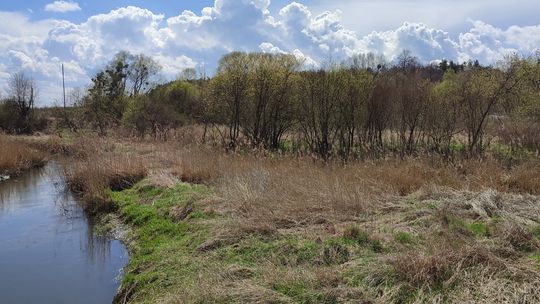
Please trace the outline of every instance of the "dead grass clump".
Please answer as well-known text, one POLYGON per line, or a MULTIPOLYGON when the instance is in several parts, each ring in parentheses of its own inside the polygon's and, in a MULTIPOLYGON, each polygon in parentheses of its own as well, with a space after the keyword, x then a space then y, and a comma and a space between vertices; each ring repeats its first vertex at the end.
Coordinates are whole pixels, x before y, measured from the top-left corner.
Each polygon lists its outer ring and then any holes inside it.
POLYGON ((185 220, 193 211, 194 207, 192 202, 188 202, 185 206, 179 207, 181 206, 173 207, 169 212, 169 216, 176 222, 185 220))
POLYGON ((398 280, 407 284, 413 288, 423 288, 432 289, 438 287, 451 287, 459 278, 460 273, 468 268, 481 267, 489 269, 493 272, 501 271, 506 269, 506 262, 491 252, 487 247, 478 244, 474 245, 468 245, 461 247, 454 247, 446 242, 442 244, 434 245, 430 252, 426 253, 413 250, 405 253, 397 254, 388 261, 393 268, 398 280))
POLYGON ((455 188, 460 187, 462 183, 456 173, 448 166, 441 164, 434 164, 422 159, 408 159, 400 161, 396 160, 386 161, 369 166, 364 172, 365 177, 376 180, 380 184, 385 184, 392 188, 395 193, 401 196, 405 196, 417 191, 423 187, 433 184, 446 187, 455 188))
POLYGON ((127 157, 117 156, 110 156, 108 157, 104 155, 80 161, 67 166, 65 170, 66 181, 70 189, 76 193, 80 194, 87 203, 88 210, 92 212, 109 211, 114 207, 110 201, 106 192, 109 189, 114 191, 118 191, 129 188, 146 176, 147 171, 144 165, 140 160, 127 157))
POLYGON ((330 222, 351 219, 365 211, 374 200, 373 182, 359 178, 356 170, 331 166, 319 166, 308 161, 283 158, 277 161, 266 159, 252 159, 244 161, 239 167, 234 167, 223 175, 216 183, 217 194, 224 199, 220 207, 234 218, 245 223, 266 223, 280 229, 293 229, 297 227, 324 222, 330 222))
POLYGON ((202 170, 194 170, 191 168, 185 168, 179 175, 180 180, 184 182, 195 184, 205 184, 209 181, 213 179, 213 176, 212 171, 202 170))
POLYGON ((540 195, 540 164, 528 163, 527 164, 521 165, 511 170, 510 176, 506 182, 510 191, 521 193, 526 193, 536 195, 540 195))
POLYGON ((414 287, 434 286, 439 285, 449 279, 452 275, 452 270, 455 266, 455 252, 448 250, 437 250, 436 252, 429 254, 414 252, 410 252, 397 255, 389 260, 390 265, 392 266, 399 280, 407 283, 414 287))
POLYGON ((521 226, 515 223, 511 222, 505 222, 500 224, 496 228, 496 232, 500 238, 515 250, 523 252, 531 252, 536 250, 540 248, 537 240, 534 238, 533 234, 521 226))
POLYGON ((34 167, 36 167, 44 165, 46 157, 46 153, 32 147, 28 142, 18 139, 9 138, 8 136, 0 135, 0 146, 2 150, 0 154, 0 175, 17 175, 24 171, 34 167))
POLYGON ((181 181, 177 177, 167 172, 163 171, 156 171, 152 172, 149 172, 147 176, 144 180, 141 185, 140 190, 144 190, 146 188, 172 188, 177 185, 181 181))

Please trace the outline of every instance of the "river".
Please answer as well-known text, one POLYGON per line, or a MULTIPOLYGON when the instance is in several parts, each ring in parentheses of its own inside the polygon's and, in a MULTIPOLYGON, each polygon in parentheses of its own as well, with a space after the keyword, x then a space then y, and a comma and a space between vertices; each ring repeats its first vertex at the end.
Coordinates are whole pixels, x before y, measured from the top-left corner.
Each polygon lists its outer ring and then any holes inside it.
POLYGON ((0 182, 0 303, 18 304, 49 303, 59 304, 68 303, 111 303, 121 280, 121 270, 128 261, 127 251, 123 244, 119 241, 94 235, 91 222, 86 216, 75 198, 64 190, 60 165, 50 162, 45 168, 32 170, 19 178, 0 182))

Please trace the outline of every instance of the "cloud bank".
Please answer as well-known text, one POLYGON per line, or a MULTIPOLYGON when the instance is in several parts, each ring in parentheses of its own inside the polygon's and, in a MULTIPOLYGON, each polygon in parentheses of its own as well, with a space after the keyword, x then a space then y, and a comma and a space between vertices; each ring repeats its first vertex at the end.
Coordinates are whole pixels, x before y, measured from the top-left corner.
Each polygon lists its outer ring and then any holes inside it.
MULTIPOLYGON (((385 31, 375 31, 363 36, 342 25, 342 11, 327 11, 315 15, 308 6, 295 2, 288 4, 274 14, 269 12, 270 0, 216 0, 213 6, 204 8, 201 12, 184 11, 178 15, 167 18, 162 14, 134 6, 123 7, 106 13, 92 16, 82 23, 75 23, 65 20, 50 20, 30 21, 26 16, 15 13, 0 12, 0 81, 4 80, 12 71, 23 70, 32 73, 42 87, 41 104, 49 104, 60 97, 61 87, 60 65, 65 62, 67 82, 70 87, 86 85, 94 72, 121 50, 151 55, 162 64, 166 78, 172 78, 184 68, 205 66, 208 73, 212 73, 220 57, 233 50, 289 53, 304 61, 304 65, 316 67, 330 60, 337 61, 358 53, 374 52, 392 60, 404 49, 410 49, 421 61, 428 62, 443 58, 460 61, 477 59, 486 64, 494 63, 506 54, 514 52, 526 55, 538 50, 540 43, 540 25, 523 27, 515 26, 501 28, 479 21, 464 21, 471 25, 468 31, 452 36, 447 32, 422 23, 405 22, 396 29, 385 31)), ((72 3, 57 0, 55 3, 72 3)))

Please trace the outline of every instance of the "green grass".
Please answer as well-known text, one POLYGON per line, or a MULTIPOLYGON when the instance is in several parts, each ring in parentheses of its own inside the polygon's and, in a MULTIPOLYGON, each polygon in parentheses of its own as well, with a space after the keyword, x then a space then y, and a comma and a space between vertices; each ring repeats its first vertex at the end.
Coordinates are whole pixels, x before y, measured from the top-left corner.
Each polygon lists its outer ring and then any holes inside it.
POLYGON ((269 261, 276 265, 287 266, 297 266, 312 263, 318 258, 322 245, 312 241, 303 239, 293 236, 286 236, 272 240, 266 239, 260 236, 250 236, 245 238, 233 246, 223 246, 217 249, 214 254, 221 260, 225 261, 229 264, 235 264, 250 267, 258 266, 261 261, 269 261))
MULTIPOLYGON (((245 279, 254 285, 296 303, 335 303, 336 299, 335 294, 327 292, 329 282, 325 278, 318 280, 293 274, 301 269, 321 270, 325 274, 324 269, 338 269, 347 263, 358 263, 373 257, 384 250, 382 243, 359 230, 355 230, 348 236, 335 237, 324 240, 307 238, 295 235, 268 235, 253 233, 240 236, 232 242, 225 242, 216 248, 205 252, 197 250, 198 246, 212 238, 217 224, 223 223, 221 217, 205 213, 197 203, 199 199, 211 194, 211 190, 204 186, 196 186, 182 183, 171 189, 143 186, 144 181, 130 189, 119 192, 111 192, 110 196, 118 206, 118 214, 130 229, 130 260, 125 272, 122 284, 124 292, 129 291, 131 303, 156 303, 181 295, 186 302, 241 303, 245 301, 226 288, 222 293, 212 293, 200 288, 201 281, 210 282, 223 280, 229 284, 234 283, 234 278, 223 279, 220 275, 232 267, 239 267, 250 273, 245 279), (171 209, 184 206, 192 203, 195 209, 185 220, 175 221, 170 215, 171 209), (276 277, 275 273, 289 274, 276 277)), ((344 273, 340 273, 338 280, 345 279, 344 273)))
POLYGON ((540 268, 540 253, 535 253, 537 254, 533 255, 533 259, 535 260, 538 267, 540 268))
POLYGON ((428 202, 426 206, 429 209, 433 210, 437 210, 438 208, 436 204, 432 202, 428 202))
POLYGON ((540 225, 536 225, 538 226, 535 226, 531 228, 531 232, 533 235, 534 236, 540 239, 540 225))
MULTIPOLYGON (((478 221, 469 222, 454 216, 449 216, 448 219, 450 229, 455 230, 453 231, 471 234, 477 237, 488 237, 490 232, 488 224, 484 222, 478 221)), ((496 223, 497 219, 492 223, 496 223)))
POLYGON ((405 232, 397 232, 394 236, 395 241, 396 241, 402 244, 409 244, 413 243, 413 235, 410 234, 405 232))
POLYGON ((184 221, 175 222, 168 216, 170 208, 184 205, 193 200, 194 197, 208 194, 210 190, 203 186, 194 186, 186 184, 180 184, 172 189, 162 189, 150 187, 141 187, 137 185, 131 189, 120 192, 110 192, 111 197, 119 206, 119 212, 122 219, 131 227, 131 236, 134 240, 130 245, 130 259, 123 282, 123 287, 127 290, 132 289, 134 302, 151 303, 156 301, 170 292, 169 288, 187 287, 196 284, 197 273, 203 266, 197 262, 196 247, 208 237, 208 227, 202 222, 199 210, 197 218, 189 218, 184 221), (147 202, 152 199, 151 203, 147 202))
POLYGON ((489 231, 488 226, 486 223, 475 221, 477 222, 474 222, 466 224, 466 227, 475 235, 479 237, 484 237, 489 235, 489 231))

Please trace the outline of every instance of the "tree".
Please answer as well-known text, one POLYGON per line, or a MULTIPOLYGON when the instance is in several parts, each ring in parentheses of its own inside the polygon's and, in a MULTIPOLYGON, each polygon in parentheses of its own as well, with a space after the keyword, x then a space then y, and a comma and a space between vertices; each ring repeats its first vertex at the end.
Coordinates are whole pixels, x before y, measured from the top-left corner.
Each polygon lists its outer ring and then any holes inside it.
POLYGON ((457 74, 452 70, 447 70, 444 76, 443 81, 437 84, 432 88, 426 111, 425 126, 425 130, 431 140, 435 151, 447 154, 450 152, 451 141, 455 134, 459 133, 460 129, 459 123, 460 117, 460 97, 459 86, 457 82, 457 74))
POLYGON ((334 143, 338 130, 337 120, 339 119, 338 112, 339 104, 343 97, 343 93, 345 90, 345 79, 338 69, 334 69, 302 72, 302 82, 300 88, 299 122, 305 139, 311 150, 324 159, 328 159, 331 155, 334 143))
POLYGON ((346 60, 342 64, 345 69, 350 69, 359 71, 360 70, 366 70, 372 72, 376 72, 381 70, 386 65, 386 61, 383 55, 376 55, 372 53, 360 53, 352 56, 346 60))
POLYGON ((223 122, 227 124, 229 129, 228 140, 228 146, 233 149, 237 146, 241 128, 241 117, 245 110, 245 106, 248 94, 249 62, 249 58, 246 53, 238 52, 234 52, 224 56, 220 61, 216 75, 212 81, 212 91, 214 112, 220 112, 225 115, 216 122, 223 122))
POLYGON ((198 76, 197 74, 197 70, 194 68, 186 68, 178 75, 178 79, 181 80, 188 81, 192 81, 196 80, 198 76))
POLYGON ((106 71, 111 72, 116 76, 120 77, 122 81, 122 85, 117 87, 123 90, 125 95, 133 97, 146 92, 152 88, 152 80, 161 70, 161 66, 152 58, 143 54, 134 55, 126 51, 119 51, 114 57, 106 69, 106 71))
POLYGON ((393 106, 391 96, 393 93, 393 85, 389 77, 385 75, 383 75, 376 78, 373 92, 370 99, 368 99, 366 107, 367 116, 364 131, 365 135, 364 136, 369 147, 376 155, 384 152, 384 140, 383 136, 385 131, 389 128, 392 116, 392 108, 393 106))
POLYGON ((92 80, 92 85, 88 90, 88 94, 82 100, 83 114, 90 125, 98 130, 101 135, 105 134, 108 127, 112 125, 118 125, 121 121, 129 103, 129 97, 135 97, 149 89, 151 78, 159 72, 160 66, 151 58, 144 55, 133 55, 128 52, 123 51, 116 54, 112 61, 107 65, 103 71, 99 71, 92 80))
POLYGON ((112 110, 111 105, 112 101, 107 93, 108 92, 109 80, 105 72, 99 72, 92 80, 93 84, 88 90, 87 94, 81 101, 81 121, 89 123, 91 127, 98 130, 100 135, 105 135, 108 127, 115 119, 114 111, 112 110))
POLYGON ((7 84, 8 98, 4 106, 9 108, 12 107, 15 116, 10 119, 14 119, 13 128, 15 133, 26 133, 31 131, 31 116, 37 96, 37 87, 34 80, 23 72, 19 72, 11 75, 7 84))
POLYGON ((131 86, 130 92, 130 96, 136 96, 150 89, 152 84, 151 82, 153 77, 157 75, 161 71, 161 66, 154 60, 150 57, 146 56, 143 54, 139 54, 137 55, 133 55, 129 57, 127 72, 127 77, 130 82, 131 86))
POLYGON ((513 60, 508 60, 505 65, 499 69, 474 68, 470 70, 459 73, 460 97, 462 103, 463 115, 468 141, 468 152, 470 155, 475 154, 482 154, 484 149, 484 139, 486 125, 489 115, 493 114, 500 102, 512 94, 516 89, 521 80, 516 71, 517 66, 513 60))
POLYGON ((401 144, 401 154, 411 154, 414 150, 416 144, 417 136, 424 118, 429 95, 430 85, 430 81, 422 78, 418 70, 408 69, 404 72, 400 72, 394 75, 395 86, 394 93, 396 121, 401 144))
POLYGON ((167 140, 168 134, 170 130, 181 125, 184 120, 185 120, 182 114, 176 111, 173 104, 168 103, 164 100, 158 99, 153 99, 148 96, 140 96, 132 100, 123 118, 124 124, 136 130, 139 136, 143 137, 149 130, 154 139, 167 140))
POLYGON ((338 108, 339 116, 338 121, 339 125, 338 138, 338 152, 342 158, 347 159, 353 151, 355 146, 362 138, 359 134, 365 125, 367 117, 367 102, 371 99, 375 82, 375 73, 374 75, 368 67, 363 69, 351 69, 341 71, 345 80, 344 95, 338 108))
POLYGON ((289 113, 292 107, 290 101, 291 93, 290 91, 292 75, 298 69, 299 64, 294 56, 281 54, 260 54, 254 53, 249 55, 249 92, 246 105, 246 109, 243 114, 241 123, 243 131, 254 147, 262 146, 272 149, 279 149, 281 142, 281 138, 284 133, 291 125, 292 121, 292 117, 289 113))

